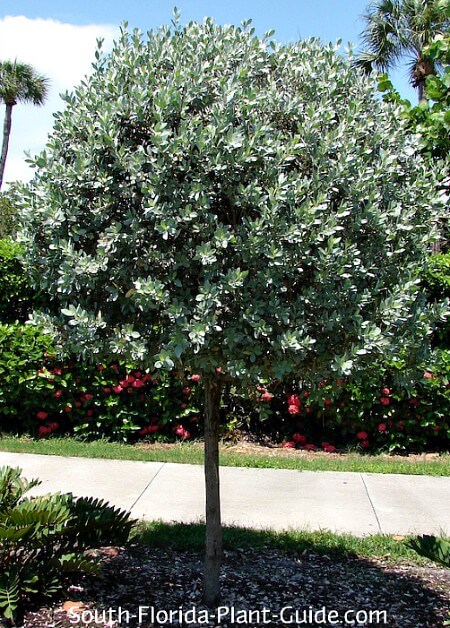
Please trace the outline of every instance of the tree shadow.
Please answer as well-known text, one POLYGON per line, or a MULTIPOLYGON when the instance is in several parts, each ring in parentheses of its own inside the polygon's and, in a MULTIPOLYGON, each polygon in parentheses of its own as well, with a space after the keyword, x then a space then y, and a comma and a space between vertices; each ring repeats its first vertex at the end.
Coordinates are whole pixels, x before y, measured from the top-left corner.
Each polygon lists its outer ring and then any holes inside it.
MULTIPOLYGON (((139 627, 180 625, 199 626, 236 626, 259 627, 352 625, 375 625, 397 628, 441 628, 450 611, 450 571, 438 568, 419 558, 400 541, 377 536, 361 539, 335 535, 326 531, 318 533, 279 533, 230 527, 224 527, 224 556, 221 581, 223 616, 207 623, 202 598, 204 524, 169 524, 153 522, 140 525, 129 545, 119 551, 106 551, 102 557, 104 561, 103 577, 99 579, 86 578, 80 588, 72 593, 72 599, 90 603, 97 610, 122 609, 122 626, 139 627), (363 553, 377 555, 377 548, 386 555, 379 558, 362 557, 363 553), (167 612, 178 612, 170 623, 167 612)), ((99 626, 94 623, 68 623, 67 616, 53 612, 51 619, 58 625, 99 626)))

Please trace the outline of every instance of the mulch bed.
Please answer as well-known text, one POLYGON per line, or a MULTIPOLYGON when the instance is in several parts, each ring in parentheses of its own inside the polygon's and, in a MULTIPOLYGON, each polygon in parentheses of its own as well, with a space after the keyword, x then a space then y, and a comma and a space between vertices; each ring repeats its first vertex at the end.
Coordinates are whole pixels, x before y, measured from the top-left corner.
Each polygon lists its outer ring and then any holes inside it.
POLYGON ((383 561, 329 557, 306 552, 296 555, 270 550, 235 550, 225 552, 222 573, 222 606, 227 608, 220 619, 206 621, 206 610, 202 603, 202 555, 197 553, 152 549, 135 545, 127 549, 111 548, 101 551, 105 564, 103 578, 85 578, 69 588, 65 594, 66 608, 68 600, 84 604, 72 609, 74 613, 84 613, 85 622, 71 622, 61 600, 52 607, 26 612, 23 628, 39 627, 102 626, 158 627, 163 626, 224 626, 270 627, 289 626, 327 626, 334 625, 325 619, 325 613, 336 612, 327 619, 344 622, 344 614, 350 610, 349 621, 361 620, 355 626, 384 626, 403 628, 442 627, 450 612, 450 571, 436 567, 422 567, 404 564, 390 564, 383 561), (371 624, 368 615, 371 611, 386 611, 386 617, 373 615, 371 624), (139 606, 142 614, 149 613, 139 622, 139 606), (96 609, 98 621, 90 621, 96 609), (122 608, 122 623, 116 621, 122 608), (169 611, 175 612, 170 622, 169 611), (155 617, 151 620, 152 606, 155 617), (364 611, 356 617, 356 611, 364 611))

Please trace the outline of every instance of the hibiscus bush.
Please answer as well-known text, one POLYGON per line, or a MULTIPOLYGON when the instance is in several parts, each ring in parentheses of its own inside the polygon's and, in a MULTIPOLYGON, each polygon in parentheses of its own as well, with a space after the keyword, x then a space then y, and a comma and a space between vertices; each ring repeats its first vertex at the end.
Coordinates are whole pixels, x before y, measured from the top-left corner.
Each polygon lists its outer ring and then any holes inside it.
POLYGON ((20 434, 26 432, 39 437, 68 434, 91 438, 102 437, 132 441, 140 438, 187 439, 199 436, 201 416, 198 395, 199 388, 197 376, 178 373, 160 373, 154 375, 120 361, 107 366, 100 364, 94 365, 68 359, 62 361, 57 359, 51 338, 32 326, 16 324, 12 325, 0 325, 0 375, 2 382, 0 389, 0 425, 2 430, 20 434))
MULTIPOLYGON (((200 375, 182 372, 150 372, 120 361, 107 365, 92 365, 75 360, 57 358, 50 338, 29 325, 1 325, 0 331, 0 425, 2 430, 18 434, 27 433, 39 438, 69 434, 89 439, 106 438, 131 442, 187 440, 202 437, 204 411, 200 375)), ((229 385, 224 393, 221 414, 221 430, 224 438, 246 437, 270 440, 285 447, 332 453, 336 450, 355 449, 362 452, 385 451, 444 451, 450 448, 450 431, 448 417, 450 413, 450 351, 436 351, 432 367, 425 367, 411 383, 409 394, 399 381, 399 365, 368 369, 333 384, 323 380, 315 391, 302 381, 262 382, 248 388, 245 393, 229 385)))
POLYGON ((333 452, 336 448, 353 449, 360 451, 393 451, 397 452, 438 451, 448 451, 450 447, 450 383, 450 351, 436 351, 432 367, 422 370, 409 383, 408 391, 399 381, 398 365, 369 370, 341 380, 336 388, 324 381, 321 390, 322 398, 310 401, 310 391, 297 384, 284 391, 284 400, 281 394, 272 403, 279 404, 284 401, 281 428, 285 447, 317 449, 333 452))

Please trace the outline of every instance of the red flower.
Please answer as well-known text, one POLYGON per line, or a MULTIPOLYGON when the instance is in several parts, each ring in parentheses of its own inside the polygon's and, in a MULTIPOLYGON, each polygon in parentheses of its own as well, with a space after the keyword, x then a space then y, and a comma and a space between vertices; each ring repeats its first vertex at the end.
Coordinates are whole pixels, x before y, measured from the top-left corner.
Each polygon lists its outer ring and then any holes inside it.
POLYGON ((124 390, 123 389, 121 385, 115 385, 117 386, 113 386, 113 390, 114 392, 119 394, 120 393, 124 390))
POLYGON ((294 405, 289 405, 288 408, 288 413, 292 415, 296 415, 300 414, 300 410, 298 406, 294 405))
POLYGON ((424 378, 426 379, 430 379, 434 378, 434 376, 431 372, 427 371, 425 371, 424 374, 424 378))
POLYGON ((336 451, 336 447, 332 445, 326 445, 328 446, 324 447, 324 451, 328 453, 334 453, 336 451))
POLYGON ((378 426, 378 431, 381 432, 385 432, 387 428, 386 424, 382 423, 381 422, 378 426))
POLYGON ((282 448, 296 448, 296 446, 295 442, 289 441, 282 443, 282 448))
POLYGON ((60 427, 58 422, 53 422, 49 424, 48 427, 51 432, 56 431, 60 427))
POLYGON ((420 402, 418 398, 414 397, 409 400, 409 403, 412 407, 417 408, 419 406, 420 402))
POLYGON ((194 374, 191 376, 191 380, 195 382, 198 382, 201 378, 202 377, 198 374, 194 374))
POLYGON ((70 413, 72 411, 72 407, 68 405, 64 408, 64 410, 66 413, 70 413))
POLYGON ((381 389, 381 394, 384 396, 389 396, 391 393, 390 389, 386 387, 385 387, 381 389))
POLYGON ((361 431, 357 433, 356 436, 358 440, 364 440, 368 438, 368 436, 367 432, 363 431, 361 431))
POLYGON ((45 426, 40 426, 38 430, 38 437, 41 438, 51 433, 51 429, 49 427, 45 426))
POLYGON ((288 395, 287 400, 288 406, 295 406, 300 407, 301 404, 299 396, 296 394, 290 394, 292 395, 288 395))
POLYGON ((142 380, 138 379, 136 379, 132 384, 133 387, 136 388, 140 388, 144 386, 145 386, 145 384, 142 380))
POLYGON ((362 447, 364 448, 368 448, 370 443, 369 442, 368 440, 363 440, 361 444, 362 447))
POLYGON ((106 387, 103 389, 106 394, 109 394, 111 392, 111 388, 110 387, 106 387))
POLYGON ((54 375, 61 376, 62 374, 62 370, 59 368, 54 368, 52 372, 54 375))
POLYGON ((390 399, 387 397, 381 397, 380 399, 380 403, 385 406, 388 406, 390 403, 390 399))
POLYGON ((182 392, 187 395, 189 395, 191 392, 191 388, 187 387, 183 388, 182 392))
POLYGON ((305 445, 307 442, 307 437, 301 434, 297 433, 292 436, 292 440, 296 443, 300 445, 305 445))
POLYGON ((261 400, 268 403, 269 401, 270 403, 273 397, 273 396, 270 392, 266 392, 261 395, 261 400))
POLYGON ((188 439, 191 436, 189 431, 185 429, 182 425, 179 425, 174 428, 174 430, 175 434, 180 437, 184 439, 188 439))
POLYGON ((41 411, 37 413, 37 418, 40 420, 44 420, 48 417, 48 413, 44 412, 45 411, 41 411))
POLYGON ((60 398, 62 396, 62 392, 61 390, 57 390, 54 394, 55 399, 56 398, 60 398))
POLYGON ((103 364, 99 364, 97 367, 98 370, 101 371, 105 369, 106 368, 103 364))
POLYGON ((322 448, 324 449, 329 446, 329 443, 327 442, 322 442, 321 445, 322 448))
POLYGON ((330 407, 332 403, 331 399, 327 398, 324 399, 325 406, 330 407))
POLYGON ((88 401, 92 400, 94 396, 92 394, 86 393, 84 396, 84 401, 88 401))
POLYGON ((144 426, 139 432, 140 435, 144 436, 148 434, 151 434, 155 432, 159 429, 159 426, 157 425, 146 425, 148 426, 144 426))
POLYGON ((313 444, 307 444, 306 446, 305 444, 305 449, 309 451, 312 451, 316 450, 316 446, 313 444))

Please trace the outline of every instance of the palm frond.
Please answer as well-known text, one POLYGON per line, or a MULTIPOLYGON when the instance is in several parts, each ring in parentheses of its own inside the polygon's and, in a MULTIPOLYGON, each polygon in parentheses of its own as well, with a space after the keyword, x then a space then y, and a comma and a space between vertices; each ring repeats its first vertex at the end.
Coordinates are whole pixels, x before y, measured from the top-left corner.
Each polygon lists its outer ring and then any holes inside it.
POLYGON ((415 75, 418 61, 424 59, 423 53, 424 47, 428 45, 437 34, 448 32, 449 28, 449 20, 445 13, 439 5, 439 0, 376 0, 369 5, 366 13, 363 17, 365 27, 361 35, 363 51, 359 56, 358 65, 365 69, 371 68, 386 72, 397 66, 405 59, 409 65, 409 74, 411 83, 416 86, 421 82, 415 75))
POLYGON ((47 97, 49 88, 49 80, 43 75, 38 73, 31 65, 14 61, 4 61, 0 63, 0 100, 6 104, 13 105, 20 103, 31 103, 35 105, 42 105, 45 101, 47 97))

